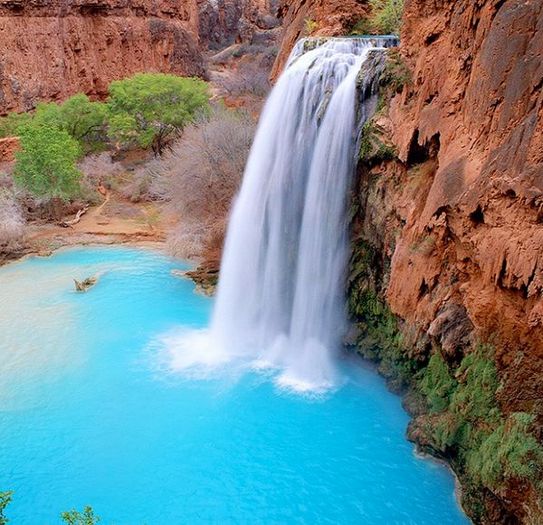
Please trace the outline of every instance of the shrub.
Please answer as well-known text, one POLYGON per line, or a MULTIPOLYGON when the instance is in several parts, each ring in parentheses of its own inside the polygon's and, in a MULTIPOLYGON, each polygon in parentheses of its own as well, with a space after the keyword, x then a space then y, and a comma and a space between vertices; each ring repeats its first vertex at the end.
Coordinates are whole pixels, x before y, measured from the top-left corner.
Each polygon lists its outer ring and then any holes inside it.
POLYGON ((304 20, 304 31, 306 36, 310 36, 316 32, 319 28, 319 23, 313 19, 309 17, 304 20))
POLYGON ((61 517, 64 522, 68 525, 96 525, 101 519, 97 516, 96 516, 93 510, 90 506, 86 506, 83 512, 81 512, 74 510, 67 512, 62 513, 61 517))
POLYGON ((32 117, 29 113, 11 113, 4 117, 0 117, 0 138, 12 137, 18 135, 18 129, 24 125, 29 123, 32 117))
POLYGON ((371 24, 375 31, 381 34, 399 34, 401 26, 404 4, 404 0, 369 0, 372 11, 371 18, 371 24))
POLYGON ((401 27, 404 4, 404 0, 369 0, 369 5, 371 9, 371 13, 367 19, 363 19, 356 23, 351 30, 351 34, 355 35, 366 34, 399 34, 401 27))
POLYGON ((7 253, 14 251, 20 246, 20 243, 24 236, 26 223, 19 205, 14 195, 10 190, 0 189, 0 252, 7 253))
POLYGON ((158 162, 151 166, 156 181, 155 194, 160 194, 166 199, 171 201, 171 207, 181 220, 172 235, 171 246, 178 255, 188 257, 198 255, 205 249, 213 249, 219 247, 222 241, 232 200, 239 188, 255 130, 255 123, 247 114, 216 107, 209 117, 187 128, 182 138, 174 144, 170 152, 158 162))
POLYGON ((21 128, 20 135, 22 149, 16 153, 16 164, 14 174, 16 182, 34 196, 51 201, 60 200, 65 202, 79 193, 81 173, 77 168, 76 163, 81 153, 80 145, 65 131, 54 127, 50 128, 38 124, 32 123, 21 128))
POLYGON ((121 164, 113 161, 109 153, 100 153, 87 156, 79 162, 78 167, 82 174, 85 182, 90 186, 95 187, 114 177, 121 175, 125 171, 121 164))
POLYGON ((124 196, 133 202, 148 201, 156 201, 163 200, 164 194, 164 190, 161 186, 162 180, 160 177, 161 169, 161 161, 157 159, 148 163, 147 165, 135 169, 128 183, 121 189, 124 196))
MULTIPOLYGON (((96 525, 101 521, 99 517, 95 515, 92 507, 88 506, 81 512, 74 510, 62 513, 61 516, 62 521, 68 525, 96 525)), ((13 491, 6 491, 4 492, 0 492, 0 525, 8 525, 9 520, 5 515, 5 509, 12 502, 13 491)))
POLYGON ((112 139, 123 145, 131 145, 136 144, 144 148, 151 147, 156 155, 160 155, 171 139, 197 118, 199 114, 208 110, 209 94, 207 84, 199 79, 178 77, 174 75, 162 74, 140 73, 131 78, 114 82, 110 85, 108 105, 110 113, 109 122, 109 134, 112 139))
POLYGON ((9 491, 0 492, 0 525, 5 525, 10 521, 5 515, 5 510, 7 506, 8 506, 12 499, 13 492, 9 491))
POLYGON ((93 204, 97 204, 103 199, 97 190, 100 185, 108 188, 115 186, 118 180, 125 171, 121 164, 113 161, 109 153, 100 153, 87 156, 78 163, 78 170, 82 173, 81 186, 81 197, 87 202, 93 204))
POLYGON ((237 69, 221 77, 220 84, 225 93, 232 96, 253 95, 259 97, 265 97, 269 92, 271 88, 271 84, 269 78, 269 69, 260 65, 257 61, 244 62, 240 64, 237 69))

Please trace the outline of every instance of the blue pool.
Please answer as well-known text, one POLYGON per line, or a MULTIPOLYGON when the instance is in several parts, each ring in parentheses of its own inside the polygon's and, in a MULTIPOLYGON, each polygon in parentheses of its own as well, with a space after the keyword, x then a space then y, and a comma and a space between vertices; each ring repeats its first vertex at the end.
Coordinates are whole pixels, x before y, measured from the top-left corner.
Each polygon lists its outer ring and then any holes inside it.
POLYGON ((208 321, 213 301, 195 294, 191 282, 171 275, 182 264, 150 250, 125 248, 79 248, 60 251, 50 258, 32 258, 0 268, 0 490, 14 490, 14 500, 6 512, 14 525, 57 525, 61 511, 91 505, 106 525, 247 524, 459 524, 468 522, 455 502, 453 476, 440 464, 417 457, 404 436, 408 419, 398 398, 388 392, 381 378, 355 360, 342 363, 343 385, 334 392, 316 398, 281 391, 265 373, 224 371, 206 378, 192 378, 166 371, 156 341, 173 329, 203 329, 208 321), (99 274, 99 283, 85 295, 75 293, 72 279, 99 274))

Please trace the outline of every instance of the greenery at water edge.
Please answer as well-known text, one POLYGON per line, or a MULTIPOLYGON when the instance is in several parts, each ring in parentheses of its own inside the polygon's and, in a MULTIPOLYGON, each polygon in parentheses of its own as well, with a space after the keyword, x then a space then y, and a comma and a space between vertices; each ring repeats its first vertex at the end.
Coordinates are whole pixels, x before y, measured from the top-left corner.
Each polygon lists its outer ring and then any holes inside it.
POLYGON ((543 461, 543 449, 531 431, 535 419, 531 414, 519 412, 504 415, 495 400, 500 385, 491 346, 479 345, 470 353, 465 356, 457 369, 452 371, 439 352, 433 353, 427 367, 417 376, 417 386, 426 398, 430 412, 436 415, 432 419, 432 428, 427 430, 435 448, 446 455, 458 457, 471 481, 498 491, 505 481, 513 478, 538 484, 542 481, 540 468, 543 461))
MULTIPOLYGON (((543 448, 534 435, 534 418, 531 414, 520 412, 504 414, 498 405, 497 399, 500 383, 492 347, 479 344, 464 356, 458 367, 447 363, 437 347, 426 362, 414 357, 412 347, 407 344, 398 320, 372 287, 372 268, 376 255, 368 243, 360 241, 355 244, 352 255, 349 285, 349 312, 357 321, 362 333, 357 343, 358 351, 365 357, 378 363, 380 371, 395 390, 409 389, 421 398, 426 406, 427 415, 420 419, 426 438, 434 452, 450 460, 461 477, 464 487, 471 487, 476 491, 482 487, 498 492, 510 479, 532 484, 540 493, 543 488, 543 448)), ((483 510, 472 503, 470 507, 474 514, 483 510)), ((465 489, 465 495, 471 496, 470 491, 465 489)))
MULTIPOLYGON (((70 525, 95 525, 100 522, 100 518, 96 515, 91 507, 87 505, 82 512, 75 510, 64 512, 60 516, 63 523, 70 525)), ((6 525, 11 521, 6 517, 5 512, 7 507, 12 500, 13 492, 10 491, 6 492, 0 492, 0 525, 6 525)))

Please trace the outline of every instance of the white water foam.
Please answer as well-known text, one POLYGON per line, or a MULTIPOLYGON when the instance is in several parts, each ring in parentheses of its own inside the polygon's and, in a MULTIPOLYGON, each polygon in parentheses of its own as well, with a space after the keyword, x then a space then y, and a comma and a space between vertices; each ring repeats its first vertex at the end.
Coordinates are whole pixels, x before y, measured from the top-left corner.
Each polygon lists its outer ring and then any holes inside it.
MULTIPOLYGON (((334 354, 337 350, 346 325, 344 309, 344 282, 347 253, 347 200, 355 164, 358 131, 365 118, 364 104, 357 106, 359 74, 363 65, 369 75, 376 74, 368 65, 371 51, 382 50, 387 40, 373 39, 331 39, 304 53, 309 43, 301 41, 292 53, 286 69, 272 92, 264 110, 249 159, 240 193, 236 201, 229 224, 216 303, 210 331, 204 345, 198 334, 175 337, 165 343, 170 350, 173 368, 187 372, 207 367, 211 370, 227 362, 242 359, 253 367, 277 369, 276 384, 291 390, 302 392, 328 390, 337 383, 334 354)), ((375 98, 371 92, 366 97, 375 98)))

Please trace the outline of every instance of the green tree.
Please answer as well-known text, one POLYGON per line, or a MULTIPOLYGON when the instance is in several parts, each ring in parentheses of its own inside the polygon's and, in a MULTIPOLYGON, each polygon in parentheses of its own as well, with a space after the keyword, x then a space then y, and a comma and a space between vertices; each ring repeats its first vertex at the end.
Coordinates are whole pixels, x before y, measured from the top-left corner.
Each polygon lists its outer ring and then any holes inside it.
POLYGON ((5 525, 10 521, 5 515, 5 510, 7 506, 8 506, 12 499, 13 493, 12 491, 7 491, 3 492, 0 492, 0 525, 5 525))
POLYGON ((167 74, 140 73, 130 78, 114 82, 110 85, 108 105, 110 110, 109 125, 109 132, 112 139, 124 145, 136 144, 145 148, 151 147, 156 155, 160 155, 169 141, 200 114, 209 110, 209 93, 207 85, 204 81, 194 78, 185 78, 167 74))
POLYGON ((28 123, 33 117, 28 113, 11 113, 4 117, 0 117, 0 138, 10 137, 17 136, 18 132, 18 128, 28 123))
POLYGON ((16 155, 16 164, 14 174, 16 182, 36 197, 46 199, 52 203, 52 214, 56 216, 59 201, 66 201, 78 194, 80 190, 80 180, 81 174, 77 168, 76 163, 81 154, 81 149, 77 141, 70 136, 66 131, 53 127, 47 127, 36 123, 32 123, 20 129, 21 149, 16 155))
POLYGON ((50 103, 41 103, 37 106, 34 119, 35 124, 57 128, 65 131, 73 138, 79 142, 86 151, 92 151, 98 149, 106 139, 107 106, 99 102, 93 102, 85 95, 80 93, 71 97, 62 104, 50 103))
POLYGON ((61 517, 64 522, 69 525, 96 525, 101 519, 97 516, 96 516, 91 506, 86 506, 83 512, 81 512, 74 510, 67 512, 62 513, 61 517))

